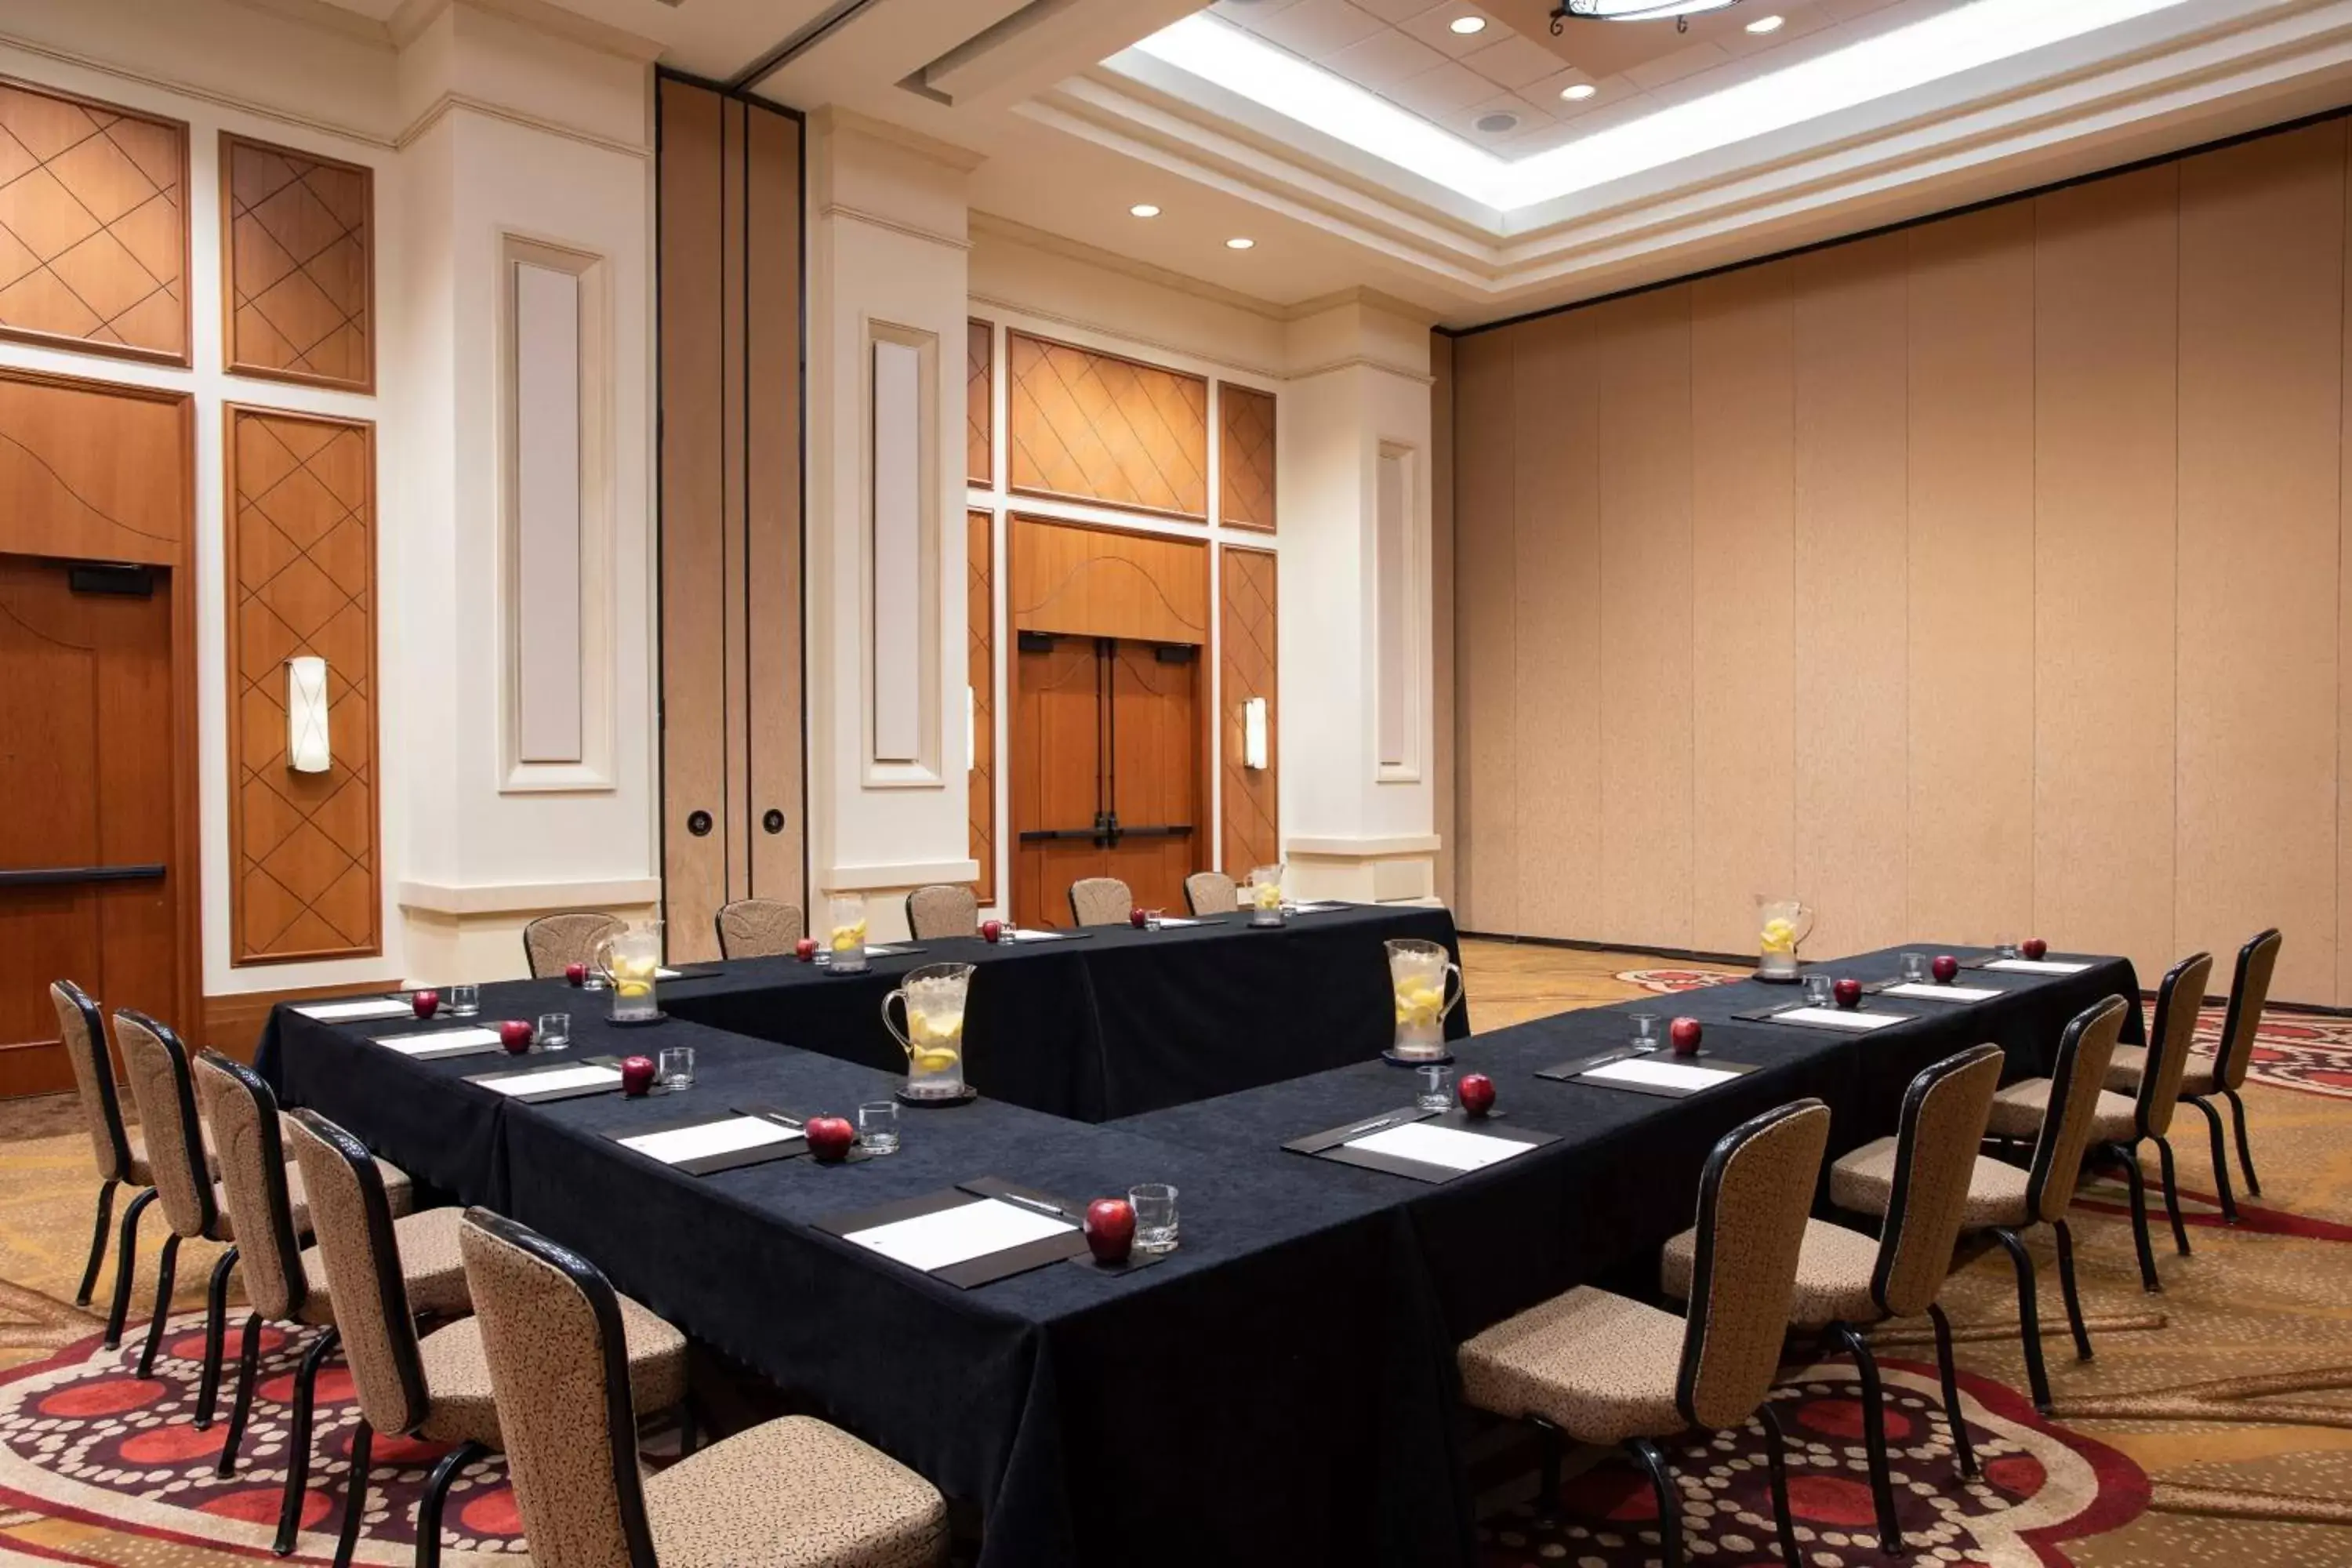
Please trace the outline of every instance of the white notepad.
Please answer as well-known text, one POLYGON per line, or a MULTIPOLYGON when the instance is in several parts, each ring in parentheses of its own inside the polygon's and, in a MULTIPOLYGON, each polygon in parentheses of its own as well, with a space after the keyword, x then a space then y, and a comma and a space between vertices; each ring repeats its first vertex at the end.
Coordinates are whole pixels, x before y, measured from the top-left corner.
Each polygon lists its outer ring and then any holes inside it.
POLYGON ((1163 929, 1196 926, 1202 922, 1197 919, 1181 917, 1161 916, 1157 923, 1163 929))
POLYGON ((414 1015, 413 1003, 404 999, 374 998, 362 1000, 318 1004, 296 1007, 295 1011, 314 1020, 338 1022, 414 1015))
POLYGON ((1740 1075, 1729 1070, 1645 1058, 1630 1058, 1603 1065, 1580 1076, 1599 1080, 1694 1091, 1703 1089, 1740 1075))
POLYGON ((1981 965, 1984 970, 2016 973, 2059 975, 2083 973, 2091 967, 2089 963, 2045 960, 2040 961, 2020 959, 1995 959, 1981 965))
POLYGON ((2006 994, 1996 988, 1985 988, 1916 983, 1904 983, 1889 986, 1881 994, 1889 996, 1903 996, 1944 1001, 1972 1002, 1990 1000, 2006 994))
POLYGON ((656 969, 656 979, 671 980, 677 979, 682 977, 681 972, 677 970, 664 967, 656 969))
POLYGON ((1531 1144, 1423 1122, 1409 1122, 1347 1142, 1348 1147, 1457 1171, 1477 1170, 1528 1152, 1531 1144))
POLYGON ((1003 940, 1017 942, 1032 942, 1062 940, 1064 933, 1055 931, 1013 930, 1002 932, 1003 940))
POLYGON ((1333 901, 1317 901, 1286 906, 1288 912, 1297 914, 1308 914, 1332 911, 1349 907, 1343 903, 1333 901))
POLYGON ((488 1028, 470 1027, 404 1036, 376 1037, 376 1042, 405 1056, 427 1059, 436 1056, 474 1049, 483 1046, 501 1043, 498 1031, 488 1028))
POLYGON ((588 1087, 618 1085, 622 1076, 615 1068, 592 1065, 545 1071, 521 1072, 478 1078, 471 1080, 492 1091, 511 1096, 588 1087))
POLYGON ((1859 1031, 1867 1031, 1908 1022, 1908 1016, 1843 1010, 1832 1007, 1809 1007, 1792 1009, 1773 1015, 1775 1022, 1811 1024, 1859 1031))
POLYGON ((731 1119, 618 1140, 625 1147, 665 1163, 675 1164, 708 1156, 803 1141, 803 1132, 760 1117, 739 1116, 731 1119))
POLYGON ((1034 1209, 990 1198, 847 1234, 844 1238, 917 1269, 926 1272, 1075 1231, 1077 1226, 1034 1209))

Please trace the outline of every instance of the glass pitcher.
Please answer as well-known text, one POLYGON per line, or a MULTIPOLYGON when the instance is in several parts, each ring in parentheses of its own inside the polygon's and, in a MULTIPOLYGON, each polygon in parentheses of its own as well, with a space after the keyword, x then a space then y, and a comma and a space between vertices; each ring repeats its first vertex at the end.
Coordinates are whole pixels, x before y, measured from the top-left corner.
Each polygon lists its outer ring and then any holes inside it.
POLYGON ((1793 983, 1799 978, 1798 947, 1813 928, 1815 911, 1797 900, 1759 894, 1754 897, 1759 924, 1759 959, 1755 978, 1776 983, 1793 983))
POLYGON ((592 970, 602 976, 611 987, 610 1020, 619 1023, 645 1022, 662 1016, 657 999, 657 976, 661 954, 661 931, 658 923, 630 927, 600 939, 593 950, 592 970))
POLYGON ((906 974, 899 988, 886 994, 880 1006, 884 1023, 906 1051, 909 1066, 904 1094, 913 1100, 945 1100, 961 1098, 967 1092, 962 1072, 962 1033, 969 983, 976 966, 966 963, 923 965, 906 974), (902 1009, 907 1022, 903 1030, 892 1016, 891 1005, 895 1000, 902 1009))
POLYGON ((1392 984, 1395 1026, 1391 1055, 1405 1059, 1433 1059, 1448 1054, 1444 1029, 1444 1020, 1464 999, 1461 971, 1442 945, 1423 940, 1389 940, 1386 946, 1392 984))
POLYGON ((860 893, 836 893, 828 900, 829 932, 824 945, 828 953, 831 967, 838 973, 862 973, 868 967, 866 949, 868 923, 866 901, 860 893))
POLYGON ((1262 927, 1277 927, 1284 924, 1282 885, 1284 866, 1277 864, 1255 868, 1252 872, 1249 883, 1243 889, 1242 904, 1250 911, 1249 925, 1262 927))

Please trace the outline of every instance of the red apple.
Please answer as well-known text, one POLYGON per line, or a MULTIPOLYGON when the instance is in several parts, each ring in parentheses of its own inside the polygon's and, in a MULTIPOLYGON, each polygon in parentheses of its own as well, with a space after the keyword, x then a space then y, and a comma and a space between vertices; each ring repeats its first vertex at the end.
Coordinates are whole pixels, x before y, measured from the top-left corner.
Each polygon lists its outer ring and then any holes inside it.
POLYGON ((1141 906, 1131 907, 1129 917, 1130 924, 1134 929, 1143 929, 1147 922, 1148 913, 1141 906))
POLYGON ((814 1116, 806 1121, 803 1128, 804 1139, 811 1155, 821 1163, 835 1163, 844 1159, 854 1146, 856 1137, 856 1129, 848 1119, 836 1116, 814 1116))
POLYGON ((1000 920, 991 919, 980 923, 979 931, 983 940, 991 943, 996 943, 1002 941, 1004 930, 1003 924, 1000 920))
POLYGON ((412 1006, 416 1016, 421 1019, 428 1019, 434 1016, 437 1010, 440 999, 437 991, 426 989, 415 992, 412 997, 412 1006))
POLYGON ((1496 1088, 1491 1079, 1485 1074, 1474 1072, 1464 1076, 1458 1080, 1456 1090, 1458 1101, 1465 1112, 1474 1118, 1484 1117, 1490 1111, 1496 1100, 1496 1088))
POLYGON ((1084 1237, 1095 1259, 1106 1265, 1119 1265, 1128 1261, 1137 1224, 1131 1203, 1122 1198, 1097 1198, 1088 1205, 1083 1223, 1084 1237))
POLYGON ((589 971, 588 965, 583 963, 575 962, 568 963, 565 967, 565 978, 570 984, 575 987, 584 986, 589 971))
POLYGON ((632 1056, 621 1061, 620 1068, 624 1094, 631 1098, 643 1097, 648 1093, 655 1080, 656 1067, 653 1059, 644 1056, 632 1056))
POLYGON ((1698 1054, 1703 1036, 1703 1028, 1699 1020, 1687 1016, 1680 1016, 1674 1019, 1669 1027, 1669 1038, 1674 1055, 1686 1057, 1698 1054))
POLYGON ((1956 979, 1959 972, 1959 963, 1956 957, 1948 954, 1938 954, 1932 960, 1931 972, 1936 982, 1939 984, 1950 984, 1956 979))
POLYGON ((1834 982, 1833 995, 1837 1005, 1841 1008, 1851 1010, 1859 1007, 1863 994, 1863 988, 1859 980, 1850 977, 1841 977, 1834 982))
POLYGON ((529 1051, 533 1042, 535 1029, 530 1022, 522 1020, 505 1020, 497 1026, 500 1042, 509 1054, 523 1054, 529 1051))
POLYGON ((804 936, 794 943, 794 955, 800 961, 805 963, 813 962, 818 951, 818 945, 814 939, 804 936))
POLYGON ((2048 950, 2048 943, 2043 940, 2036 937, 2025 939, 2020 945, 2021 953, 2027 959, 2037 962, 2042 960, 2048 950))

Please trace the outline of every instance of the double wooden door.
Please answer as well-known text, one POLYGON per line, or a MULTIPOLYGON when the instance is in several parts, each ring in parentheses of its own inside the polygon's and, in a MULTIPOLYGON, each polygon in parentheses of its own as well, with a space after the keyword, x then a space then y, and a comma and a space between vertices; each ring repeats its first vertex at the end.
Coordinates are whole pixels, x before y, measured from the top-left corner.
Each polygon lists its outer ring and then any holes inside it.
POLYGON ((1199 649, 1194 646, 1026 631, 1019 635, 1013 672, 1013 914, 1017 922, 1033 927, 1067 927, 1072 921, 1067 889, 1084 877, 1114 877, 1125 881, 1141 907, 1182 910, 1184 877, 1205 862, 1199 649))

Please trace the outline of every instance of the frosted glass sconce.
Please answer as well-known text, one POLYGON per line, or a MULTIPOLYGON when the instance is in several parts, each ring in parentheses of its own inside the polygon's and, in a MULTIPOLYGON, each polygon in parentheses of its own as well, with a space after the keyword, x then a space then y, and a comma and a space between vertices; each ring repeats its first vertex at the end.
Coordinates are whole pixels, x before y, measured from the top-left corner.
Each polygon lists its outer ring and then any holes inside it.
POLYGON ((1267 702, 1263 697, 1246 699, 1243 705, 1244 734, 1243 738, 1244 763, 1246 768, 1262 771, 1267 767, 1267 702))
POLYGON ((319 773, 329 772, 331 762, 326 659, 317 656, 299 656, 287 660, 287 707, 289 721, 288 753, 289 768, 298 773, 319 773))

